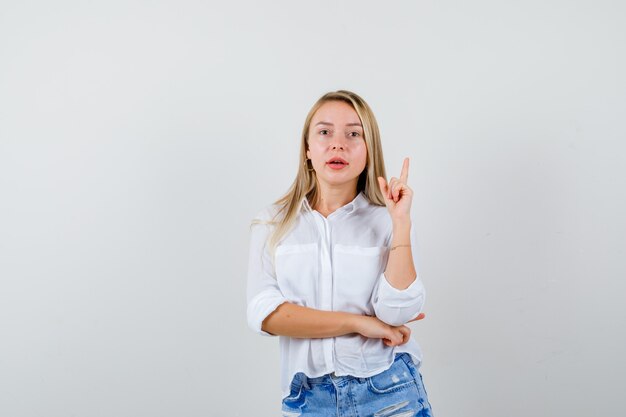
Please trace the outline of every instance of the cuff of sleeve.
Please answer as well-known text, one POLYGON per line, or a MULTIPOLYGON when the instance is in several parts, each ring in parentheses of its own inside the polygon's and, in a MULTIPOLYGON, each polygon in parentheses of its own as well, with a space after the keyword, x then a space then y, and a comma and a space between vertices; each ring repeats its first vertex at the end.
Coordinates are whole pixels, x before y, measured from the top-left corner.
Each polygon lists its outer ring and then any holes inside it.
POLYGON ((247 314, 248 326, 257 333, 266 336, 275 336, 262 330, 262 324, 266 317, 270 315, 277 307, 287 301, 281 294, 273 291, 264 291, 264 292, 257 294, 248 304, 247 314))
POLYGON ((380 284, 378 292, 378 299, 382 300, 386 306, 399 308, 402 307, 408 307, 421 302, 424 294, 424 288, 422 283, 418 276, 406 289, 401 290, 394 287, 389 283, 383 272, 380 278, 380 284))

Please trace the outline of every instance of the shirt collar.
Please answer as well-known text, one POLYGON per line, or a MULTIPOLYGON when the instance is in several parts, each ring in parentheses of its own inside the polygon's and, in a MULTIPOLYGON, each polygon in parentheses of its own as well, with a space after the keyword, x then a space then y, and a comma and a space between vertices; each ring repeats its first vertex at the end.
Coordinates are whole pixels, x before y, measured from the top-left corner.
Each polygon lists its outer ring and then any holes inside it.
MULTIPOLYGON (((369 202, 367 198, 361 190, 353 200, 337 210, 338 211, 345 211, 349 214, 360 208, 367 206, 369 202)), ((308 211, 313 211, 313 210, 308 201, 306 197, 304 197, 302 202, 302 206, 308 211)))
POLYGON ((349 213, 351 213, 356 210, 363 207, 367 206, 369 203, 367 197, 366 198, 364 194, 361 190, 357 195, 354 200, 349 203, 344 207, 349 208, 349 213))

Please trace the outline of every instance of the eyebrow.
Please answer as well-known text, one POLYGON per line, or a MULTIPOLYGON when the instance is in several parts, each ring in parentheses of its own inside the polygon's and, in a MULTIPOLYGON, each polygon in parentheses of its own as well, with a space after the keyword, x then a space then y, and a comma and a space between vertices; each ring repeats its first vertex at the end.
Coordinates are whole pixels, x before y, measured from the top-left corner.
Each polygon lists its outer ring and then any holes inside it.
MULTIPOLYGON (((321 122, 316 123, 316 127, 318 125, 322 125, 333 126, 335 125, 329 122, 319 121, 321 122)), ((348 126, 355 126, 362 127, 362 124, 360 123, 349 123, 345 125, 348 126)))

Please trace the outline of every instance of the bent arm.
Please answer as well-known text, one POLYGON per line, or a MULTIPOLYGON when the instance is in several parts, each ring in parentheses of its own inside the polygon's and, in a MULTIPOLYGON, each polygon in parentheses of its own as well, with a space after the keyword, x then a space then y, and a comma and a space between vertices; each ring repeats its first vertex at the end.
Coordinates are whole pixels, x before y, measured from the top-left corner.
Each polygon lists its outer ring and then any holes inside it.
POLYGON ((423 308, 425 297, 425 289, 417 273, 416 246, 417 242, 415 230, 410 221, 393 225, 393 233, 391 243, 392 248, 398 245, 412 245, 410 246, 402 246, 390 251, 385 271, 380 277, 378 283, 373 292, 371 301, 374 308, 375 314, 378 318, 389 325, 398 326, 406 323, 417 317, 423 308))
POLYGON ((284 302, 269 315, 265 319, 262 324, 262 330, 273 335, 279 335, 300 338, 322 338, 335 337, 358 332, 358 321, 360 316, 350 313, 334 311, 327 311, 310 308, 287 302, 284 302))
MULTIPOLYGON (((268 334, 286 336, 297 338, 326 338, 342 336, 347 334, 356 333, 369 338, 381 339, 386 346, 398 346, 409 341, 411 330, 405 326, 392 326, 385 323, 376 317, 367 316, 344 312, 319 310, 285 302, 268 315, 262 324, 262 331, 268 334)), ((421 316, 416 319, 424 318, 421 316)))

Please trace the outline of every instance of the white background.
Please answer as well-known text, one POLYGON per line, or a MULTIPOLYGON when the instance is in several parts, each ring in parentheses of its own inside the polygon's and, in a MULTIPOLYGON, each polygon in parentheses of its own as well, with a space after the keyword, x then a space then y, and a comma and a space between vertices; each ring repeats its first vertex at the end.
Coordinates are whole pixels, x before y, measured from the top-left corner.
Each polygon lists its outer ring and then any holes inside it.
POLYGON ((420 233, 420 273, 427 289, 426 319, 411 326, 424 352, 422 371, 435 416, 621 416, 626 367, 626 174, 625 170, 626 58, 626 8, 621 1, 233 1, 5 1, 0 2, 0 415, 8 417, 279 416, 280 402, 277 339, 255 335, 245 325, 245 282, 249 222, 254 214, 284 193, 295 176, 300 133, 306 112, 320 95, 334 89, 351 89, 369 101, 381 125, 388 175, 398 175, 403 156, 411 157, 410 184, 415 191, 413 219, 420 233))

